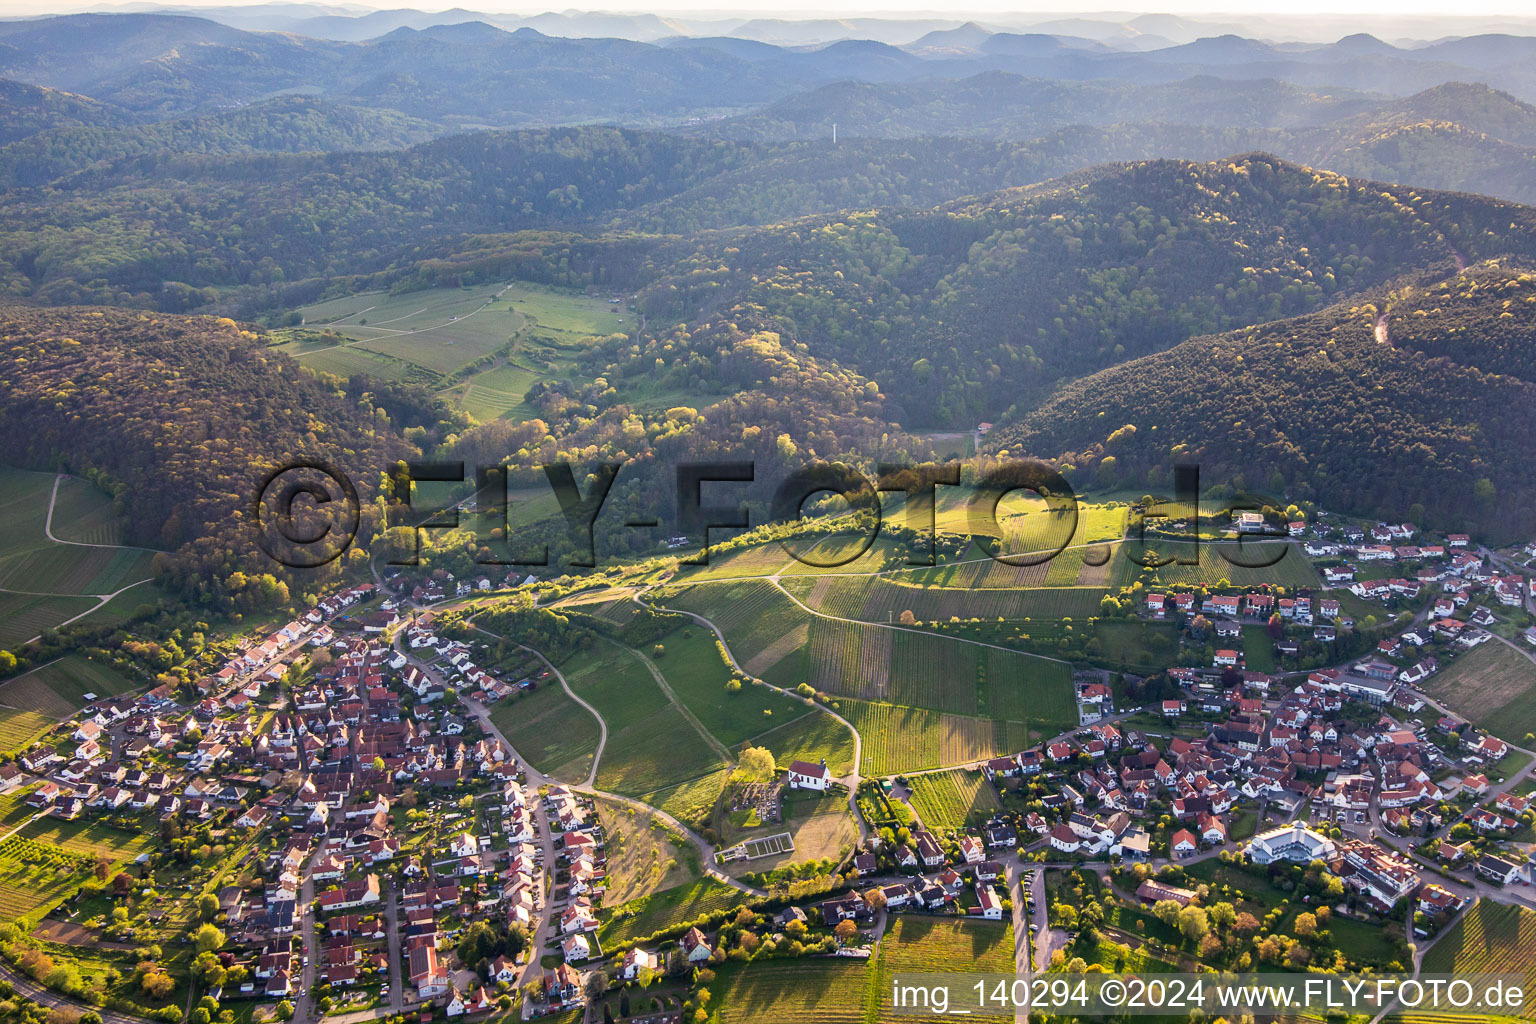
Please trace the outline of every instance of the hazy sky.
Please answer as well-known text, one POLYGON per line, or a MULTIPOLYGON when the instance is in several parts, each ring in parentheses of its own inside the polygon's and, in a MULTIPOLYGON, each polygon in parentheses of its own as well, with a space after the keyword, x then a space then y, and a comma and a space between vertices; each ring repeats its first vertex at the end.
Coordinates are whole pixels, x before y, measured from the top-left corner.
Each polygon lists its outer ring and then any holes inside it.
MULTIPOLYGON (((1254 0, 1236 7, 1228 0, 1122 0, 1110 9, 1098 9, 1086 4, 1074 9, 1058 0, 1034 3, 1011 0, 962 0, 954 5, 936 8, 932 0, 835 0, 831 2, 746 0, 724 3, 719 0, 609 0, 588 4, 554 2, 544 5, 525 0, 398 2, 360 4, 337 0, 336 7, 437 10, 459 7, 477 10, 531 13, 564 9, 707 13, 727 16, 744 14, 798 17, 826 17, 885 15, 954 18, 975 14, 1008 15, 1055 14, 1065 16, 1097 16, 1125 12, 1136 14, 1154 12, 1227 16, 1235 20, 1260 13, 1283 17, 1369 14, 1389 19, 1406 15, 1454 17, 1505 16, 1532 17, 1530 0, 1270 0, 1254 0)), ((62 9, 106 9, 130 4, 60 0, 0 0, 0 8, 37 14, 62 9)), ((156 6, 255 6, 248 0, 169 0, 156 6)))
MULTIPOLYGON (((332 0, 331 6, 356 10, 409 8, 431 11, 459 8, 485 12, 531 14, 568 9, 727 17, 833 18, 862 16, 949 19, 973 17, 1009 22, 1036 21, 1048 16, 1087 17, 1116 21, 1143 13, 1185 14, 1238 22, 1256 16, 1294 21, 1381 19, 1379 35, 1387 36, 1398 19, 1536 18, 1530 0, 1255 0, 1236 6, 1229 0, 1120 0, 1109 11, 1086 3, 1075 9, 1059 0, 960 0, 952 6, 936 7, 933 0, 781 0, 603 0, 587 3, 558 0, 542 4, 535 0, 378 0, 366 3, 332 0)), ((0 16, 37 15, 67 11, 159 7, 257 6, 245 0, 0 0, 0 16)))

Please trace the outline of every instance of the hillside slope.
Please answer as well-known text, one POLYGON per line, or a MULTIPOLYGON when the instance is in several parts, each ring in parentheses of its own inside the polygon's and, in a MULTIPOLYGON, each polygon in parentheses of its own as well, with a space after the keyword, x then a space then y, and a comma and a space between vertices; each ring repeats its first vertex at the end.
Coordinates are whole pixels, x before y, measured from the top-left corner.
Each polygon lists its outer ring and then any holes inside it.
POLYGON ((1343 304, 1306 316, 1190 341, 1067 384, 1034 410, 996 428, 988 448, 1060 458, 1091 478, 1133 486, 1166 484, 1175 461, 1198 463, 1204 484, 1313 498, 1328 508, 1411 518, 1441 526, 1479 524, 1507 537, 1536 528, 1536 447, 1536 307, 1536 264, 1500 261, 1482 264, 1432 285, 1406 288, 1373 302, 1343 304))
MULTIPOLYGON (((248 514, 261 476, 271 468, 305 458, 325 460, 345 470, 365 497, 374 491, 380 470, 409 450, 383 411, 376 413, 372 398, 328 387, 230 321, 111 310, 6 306, 0 308, 0 440, 9 461, 40 469, 63 468, 92 478, 120 495, 130 542, 167 547, 174 555, 156 560, 163 579, 186 592, 210 596, 243 590, 232 574, 282 573, 276 563, 257 552, 248 514)), ((296 583, 316 586, 326 573, 286 574, 296 583)))

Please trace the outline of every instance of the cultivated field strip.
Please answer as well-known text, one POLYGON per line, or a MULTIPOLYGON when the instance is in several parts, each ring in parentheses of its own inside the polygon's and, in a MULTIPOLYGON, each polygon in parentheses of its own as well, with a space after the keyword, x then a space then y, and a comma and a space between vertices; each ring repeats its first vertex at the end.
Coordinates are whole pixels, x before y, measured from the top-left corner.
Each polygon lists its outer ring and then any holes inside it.
POLYGON ((775 685, 792 686, 804 681, 802 650, 809 638, 811 618, 788 597, 766 580, 688 586, 676 594, 658 598, 655 603, 696 613, 713 621, 724 634, 737 661, 746 671, 775 685))
POLYGON ((1029 747, 1033 734, 1026 724, 948 714, 927 709, 846 699, 836 702, 837 711, 858 730, 862 739, 863 760, 860 772, 871 777, 974 763, 1005 753, 1015 752, 1029 747))
POLYGON ((811 623, 806 667, 807 681, 819 691, 868 700, 884 699, 890 696, 893 645, 893 631, 869 625, 820 618, 811 623))
POLYGON ((925 586, 908 582, 903 575, 875 577, 823 578, 811 587, 804 581, 788 581, 784 585, 813 609, 828 615, 880 623, 898 622, 906 611, 919 621, 946 622, 953 618, 966 619, 1085 618, 1098 614, 1100 602, 1106 591, 1098 587, 1077 587, 1005 589, 985 587, 925 586))

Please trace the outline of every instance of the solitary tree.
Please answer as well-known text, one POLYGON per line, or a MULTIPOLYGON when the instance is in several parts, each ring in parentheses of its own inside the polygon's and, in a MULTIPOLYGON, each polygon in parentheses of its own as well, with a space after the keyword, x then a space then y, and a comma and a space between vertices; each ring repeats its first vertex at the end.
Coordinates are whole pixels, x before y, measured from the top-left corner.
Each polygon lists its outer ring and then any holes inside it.
POLYGON ((776 770, 776 763, 772 752, 763 747, 747 746, 740 754, 735 776, 739 781, 756 782, 766 782, 772 778, 776 770))
POLYGON ((226 938, 224 933, 212 923, 205 923, 194 932, 193 937, 196 948, 200 953, 214 951, 223 946, 226 938))

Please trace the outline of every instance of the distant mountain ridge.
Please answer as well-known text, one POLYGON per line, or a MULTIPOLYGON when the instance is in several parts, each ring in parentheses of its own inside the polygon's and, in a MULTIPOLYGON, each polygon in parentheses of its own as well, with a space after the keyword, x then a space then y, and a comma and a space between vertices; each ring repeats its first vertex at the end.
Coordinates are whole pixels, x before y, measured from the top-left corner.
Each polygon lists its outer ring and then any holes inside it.
MULTIPOLYGON (((367 102, 447 124, 509 126, 602 120, 649 125, 751 110, 820 85, 843 81, 906 84, 967 79, 988 71, 1016 73, 1026 60, 1032 77, 1070 82, 1155 86, 1208 75, 1235 87, 1271 79, 1295 88, 1408 95, 1452 81, 1490 81, 1518 98, 1536 101, 1536 38, 1493 34, 1410 48, 1356 35, 1328 44, 1276 44, 1229 34, 1143 49, 1118 49, 1097 38, 1068 31, 1008 33, 974 23, 937 27, 900 45, 856 35, 799 46, 756 39, 743 22, 714 37, 690 41, 658 19, 637 39, 551 35, 563 14, 510 21, 463 11, 436 18, 391 11, 365 16, 378 33, 363 39, 321 39, 299 34, 249 31, 203 18, 168 14, 90 14, 0 23, 0 77, 81 93, 150 117, 177 116, 218 104, 253 102, 284 91, 308 90, 335 102, 367 102)), ((634 18, 616 16, 615 28, 634 29, 634 18)))

